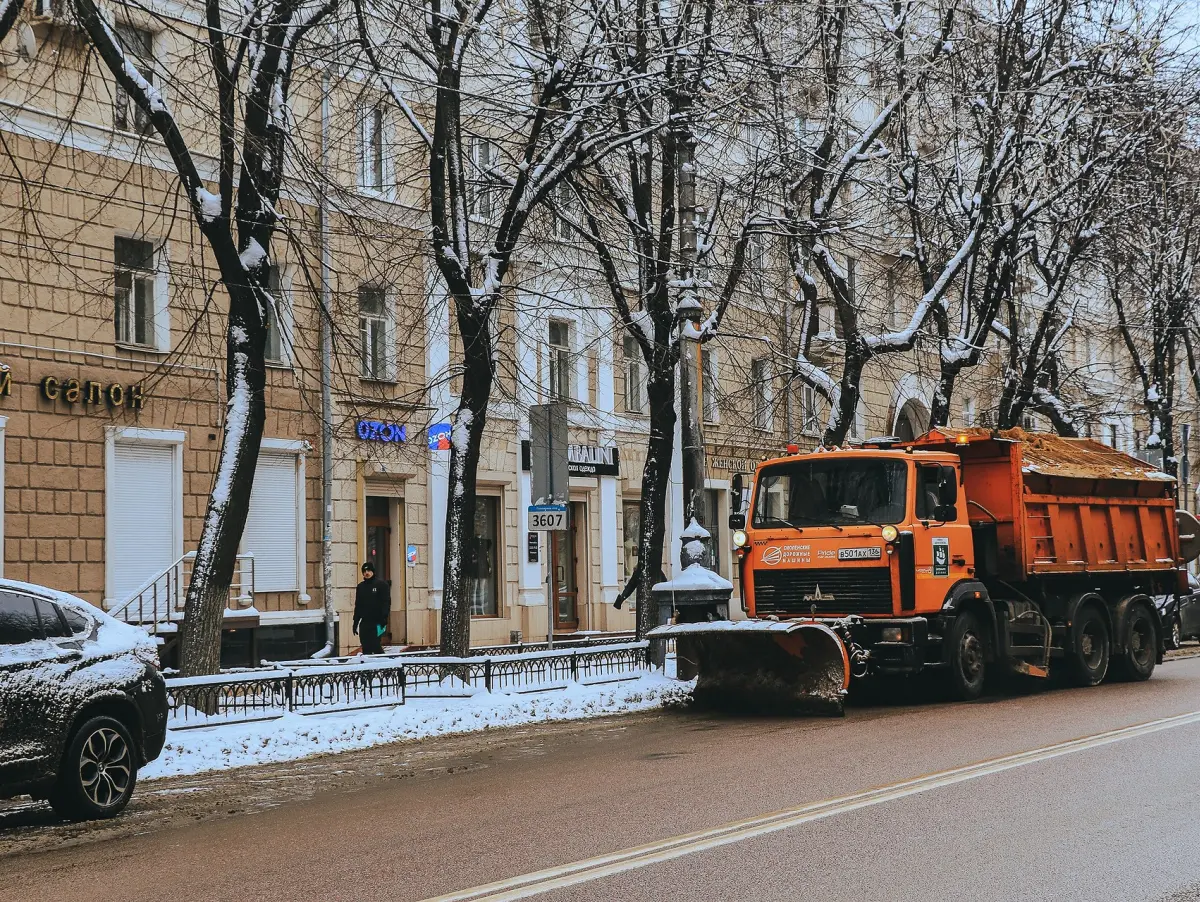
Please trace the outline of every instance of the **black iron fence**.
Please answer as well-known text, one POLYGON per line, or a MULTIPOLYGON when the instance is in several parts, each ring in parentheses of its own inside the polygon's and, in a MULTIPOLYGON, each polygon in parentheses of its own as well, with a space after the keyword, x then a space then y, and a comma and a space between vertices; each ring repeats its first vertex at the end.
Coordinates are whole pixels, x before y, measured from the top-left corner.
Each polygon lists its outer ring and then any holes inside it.
POLYGON ((349 659, 341 663, 310 662, 195 678, 168 678, 167 685, 171 718, 174 728, 198 727, 230 722, 277 718, 289 712, 312 713, 378 705, 404 704, 409 697, 445 697, 497 691, 534 692, 560 688, 569 681, 593 683, 633 678, 647 667, 647 641, 576 648, 517 652, 456 658, 430 656, 372 656, 369 660, 349 659))

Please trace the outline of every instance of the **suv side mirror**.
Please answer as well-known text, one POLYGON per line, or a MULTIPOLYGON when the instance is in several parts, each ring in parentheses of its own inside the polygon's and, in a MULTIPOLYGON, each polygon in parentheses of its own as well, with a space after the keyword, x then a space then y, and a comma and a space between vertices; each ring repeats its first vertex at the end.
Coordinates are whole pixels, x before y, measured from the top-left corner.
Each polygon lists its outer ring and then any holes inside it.
POLYGON ((744 513, 731 513, 729 516, 728 525, 731 530, 737 530, 744 529, 746 524, 746 517, 744 513))

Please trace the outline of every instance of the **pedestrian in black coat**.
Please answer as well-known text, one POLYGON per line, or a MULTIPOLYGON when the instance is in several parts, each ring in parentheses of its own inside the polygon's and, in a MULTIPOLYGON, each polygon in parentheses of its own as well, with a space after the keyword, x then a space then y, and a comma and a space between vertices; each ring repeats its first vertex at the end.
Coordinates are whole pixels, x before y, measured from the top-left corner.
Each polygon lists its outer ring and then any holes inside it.
POLYGON ((353 618, 353 632, 360 636, 363 654, 377 654, 382 652, 381 637, 386 628, 390 613, 390 583, 376 576, 373 564, 368 562, 362 565, 363 580, 357 585, 353 618))

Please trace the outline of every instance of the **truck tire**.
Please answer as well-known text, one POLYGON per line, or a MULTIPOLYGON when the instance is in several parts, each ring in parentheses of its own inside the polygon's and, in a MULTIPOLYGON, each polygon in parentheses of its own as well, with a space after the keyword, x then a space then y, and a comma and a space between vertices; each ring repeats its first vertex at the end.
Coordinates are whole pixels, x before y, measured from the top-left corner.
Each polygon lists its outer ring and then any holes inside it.
POLYGON ((969 701, 979 698, 983 694, 987 672, 986 654, 987 646, 987 636, 980 619, 973 611, 967 610, 959 614, 951 627, 948 650, 951 693, 956 700, 969 701))
POLYGON ((1155 619, 1144 605, 1138 604, 1131 609, 1126 617, 1124 650, 1114 662, 1115 676, 1119 679, 1130 681, 1144 681, 1152 675, 1157 661, 1158 632, 1155 619))
POLYGON ((1096 686, 1103 681, 1108 671, 1111 646, 1108 625, 1102 612, 1093 605, 1087 605, 1078 611, 1068 632, 1065 656, 1070 683, 1082 687, 1096 686))

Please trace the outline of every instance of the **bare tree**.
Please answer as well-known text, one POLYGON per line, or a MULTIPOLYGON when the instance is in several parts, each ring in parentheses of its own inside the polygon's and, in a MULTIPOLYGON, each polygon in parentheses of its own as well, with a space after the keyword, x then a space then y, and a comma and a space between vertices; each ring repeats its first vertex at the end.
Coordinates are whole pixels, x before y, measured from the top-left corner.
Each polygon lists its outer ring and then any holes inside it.
POLYGON ((483 434, 496 374, 495 320, 519 242, 532 215, 554 189, 595 160, 644 138, 652 129, 616 119, 612 100, 638 85, 633 53, 612 53, 613 38, 605 30, 595 7, 585 3, 530 2, 510 9, 493 0, 433 0, 413 7, 403 4, 368 4, 355 0, 358 39, 370 67, 419 140, 427 164, 431 260, 453 304, 454 320, 461 346, 461 389, 453 419, 446 515, 441 647, 446 654, 465 654, 469 645, 470 611, 466 603, 465 582, 476 500, 476 477, 483 434), (472 185, 489 181, 496 198, 490 224, 473 215, 472 185), (471 135, 494 140, 499 153, 485 162, 471 153, 471 135), (503 48, 481 44, 480 34, 506 26, 503 48))
MULTIPOLYGON (((205 3, 205 40, 212 84, 218 166, 217 184, 209 186, 200 174, 195 151, 169 102, 140 68, 134 48, 124 46, 109 7, 103 9, 93 0, 74 0, 74 15, 99 59, 161 139, 174 166, 185 200, 214 258, 229 302, 225 329, 227 413, 217 469, 187 597, 182 635, 181 671, 185 674, 207 674, 219 669, 220 631, 247 514, 265 416, 264 400, 266 323, 273 301, 268 285, 272 240, 276 231, 285 145, 290 125, 287 107, 297 49, 312 29, 333 11, 337 0, 262 0, 245 5, 236 21, 230 21, 218 0, 205 3)), ((14 25, 22 4, 18 0, 0 3, 0 39, 14 25)))
POLYGON ((1156 132, 1155 146, 1126 188, 1141 201, 1114 231, 1105 272, 1108 297, 1115 311, 1121 335, 1140 390, 1140 402, 1149 426, 1146 448, 1162 450, 1164 471, 1174 476, 1178 472, 1174 430, 1179 362, 1186 355, 1195 380, 1194 353, 1189 345, 1197 303, 1195 268, 1200 246, 1200 159, 1182 120, 1164 121, 1156 132))

